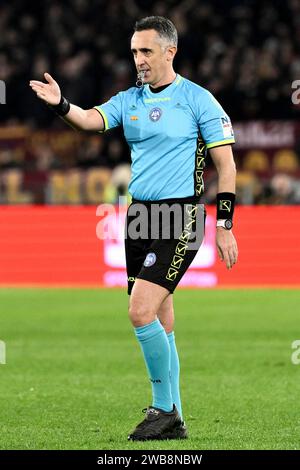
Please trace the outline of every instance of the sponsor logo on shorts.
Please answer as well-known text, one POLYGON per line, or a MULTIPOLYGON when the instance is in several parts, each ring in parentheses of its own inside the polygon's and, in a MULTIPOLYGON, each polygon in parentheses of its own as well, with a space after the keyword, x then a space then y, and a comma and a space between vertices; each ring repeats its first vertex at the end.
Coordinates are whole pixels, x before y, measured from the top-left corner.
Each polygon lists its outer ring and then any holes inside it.
POLYGON ((155 253, 149 253, 146 257, 146 258, 143 264, 144 264, 145 267, 149 267, 155 264, 156 260, 156 256, 155 253))
POLYGON ((178 274, 178 270, 174 269, 175 268, 170 267, 167 274, 166 279, 170 281, 175 281, 178 274))
POLYGON ((175 268, 179 269, 184 259, 183 257, 176 255, 174 255, 171 266, 175 268))
POLYGON ((179 272, 181 266, 184 260, 185 255, 188 248, 188 244, 191 234, 192 225, 195 223, 198 206, 193 204, 189 204, 185 206, 186 213, 188 214, 188 219, 186 223, 182 233, 179 238, 179 240, 175 248, 175 252, 173 256, 171 264, 166 275, 166 279, 170 281, 175 281, 179 272))

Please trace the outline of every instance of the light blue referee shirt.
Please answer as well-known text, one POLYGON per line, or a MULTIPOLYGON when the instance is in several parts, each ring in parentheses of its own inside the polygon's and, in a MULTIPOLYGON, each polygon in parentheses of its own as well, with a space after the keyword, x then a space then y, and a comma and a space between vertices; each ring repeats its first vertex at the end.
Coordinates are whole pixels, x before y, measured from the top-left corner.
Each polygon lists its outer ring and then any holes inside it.
POLYGON ((114 96, 107 102, 99 106, 95 106, 102 116, 105 124, 105 131, 118 126, 123 126, 125 137, 131 150, 132 168, 132 175, 129 187, 129 191, 133 198, 140 200, 156 200, 194 196, 201 196, 204 190, 203 174, 206 149, 222 145, 234 143, 234 137, 229 117, 217 101, 209 91, 177 74, 176 79, 167 87, 160 92, 156 93, 151 92, 148 84, 140 88, 133 87, 114 96))

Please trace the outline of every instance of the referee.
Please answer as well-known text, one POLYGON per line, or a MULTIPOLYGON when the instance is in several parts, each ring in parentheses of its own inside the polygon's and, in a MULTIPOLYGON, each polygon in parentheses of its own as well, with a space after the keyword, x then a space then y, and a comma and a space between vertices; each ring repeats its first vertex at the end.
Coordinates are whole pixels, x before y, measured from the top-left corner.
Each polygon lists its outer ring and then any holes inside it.
POLYGON ((132 174, 129 189, 132 199, 127 216, 125 240, 129 301, 129 316, 141 347, 152 387, 152 404, 145 410, 145 418, 128 436, 129 440, 182 439, 187 438, 187 429, 183 419, 179 387, 179 360, 175 342, 174 325, 173 292, 195 256, 201 244, 204 229, 205 211, 200 199, 204 191, 203 176, 206 152, 208 148, 218 173, 217 216, 216 243, 219 256, 229 270, 237 261, 237 245, 231 229, 235 202, 235 184, 236 172, 231 145, 235 142, 229 117, 209 91, 181 76, 173 70, 173 60, 177 51, 177 31, 172 22, 166 18, 152 15, 136 22, 131 42, 131 49, 138 75, 137 86, 118 93, 107 102, 92 109, 85 110, 69 102, 61 93, 59 85, 48 73, 43 74, 47 83, 31 80, 30 86, 64 121, 76 129, 103 132, 118 126, 123 127, 125 137, 131 150, 132 174), (136 235, 137 220, 142 214, 146 233, 136 235))

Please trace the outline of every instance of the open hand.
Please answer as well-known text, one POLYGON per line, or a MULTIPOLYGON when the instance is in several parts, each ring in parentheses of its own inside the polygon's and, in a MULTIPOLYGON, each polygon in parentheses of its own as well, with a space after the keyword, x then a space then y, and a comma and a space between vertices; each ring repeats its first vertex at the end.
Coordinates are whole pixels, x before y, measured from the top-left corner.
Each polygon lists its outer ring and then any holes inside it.
POLYGON ((238 255, 238 249, 236 241, 234 236, 231 230, 227 230, 221 227, 217 227, 216 242, 218 253, 221 260, 225 262, 227 269, 231 269, 237 261, 238 255))
POLYGON ((55 105, 59 104, 61 97, 61 93, 60 88, 56 81, 52 77, 49 73, 44 73, 44 76, 47 83, 44 83, 40 81, 32 80, 30 82, 30 86, 39 98, 51 105, 55 105))

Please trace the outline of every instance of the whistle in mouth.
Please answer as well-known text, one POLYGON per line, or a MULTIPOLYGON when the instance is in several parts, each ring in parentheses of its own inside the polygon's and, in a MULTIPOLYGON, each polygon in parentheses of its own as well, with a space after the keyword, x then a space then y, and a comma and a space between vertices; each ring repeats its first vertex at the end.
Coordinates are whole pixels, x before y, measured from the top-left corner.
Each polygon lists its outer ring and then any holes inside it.
POLYGON ((144 85, 144 81, 145 73, 147 72, 143 71, 140 71, 137 75, 137 77, 136 86, 140 88, 141 87, 144 85))

